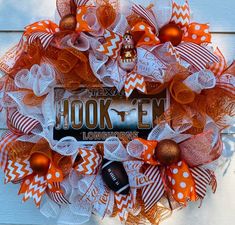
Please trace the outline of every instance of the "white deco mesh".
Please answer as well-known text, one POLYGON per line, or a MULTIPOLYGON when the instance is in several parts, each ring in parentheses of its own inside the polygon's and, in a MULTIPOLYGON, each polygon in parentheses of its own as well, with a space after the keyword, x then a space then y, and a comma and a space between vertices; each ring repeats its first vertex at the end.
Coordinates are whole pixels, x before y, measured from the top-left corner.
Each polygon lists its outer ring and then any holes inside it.
POLYGON ((213 73, 209 70, 202 70, 198 72, 191 75, 184 80, 183 83, 192 90, 198 94, 200 94, 203 89, 210 89, 214 87, 215 87, 216 83, 216 79, 213 73))
POLYGON ((134 140, 130 142, 129 142, 127 146, 127 151, 132 157, 136 158, 141 159, 141 155, 144 151, 145 150, 145 146, 138 140, 134 140))
POLYGON ((121 141, 116 137, 111 137, 107 139, 106 140, 104 143, 104 157, 107 159, 114 161, 124 161, 130 159, 130 157, 127 152, 121 141))
POLYGON ((33 91, 36 96, 42 96, 46 94, 50 91, 50 88, 54 86, 56 82, 55 81, 55 71, 52 66, 48 64, 45 64, 39 65, 36 64, 32 66, 30 70, 24 69, 18 72, 15 77, 15 83, 17 87, 24 89, 28 89, 33 90, 33 91))
POLYGON ((168 124, 162 124, 153 128, 153 129, 150 133, 148 137, 148 140, 156 140, 160 141, 166 139, 171 139, 178 143, 183 141, 189 138, 192 135, 186 134, 180 134, 180 132, 178 131, 173 130, 168 124))

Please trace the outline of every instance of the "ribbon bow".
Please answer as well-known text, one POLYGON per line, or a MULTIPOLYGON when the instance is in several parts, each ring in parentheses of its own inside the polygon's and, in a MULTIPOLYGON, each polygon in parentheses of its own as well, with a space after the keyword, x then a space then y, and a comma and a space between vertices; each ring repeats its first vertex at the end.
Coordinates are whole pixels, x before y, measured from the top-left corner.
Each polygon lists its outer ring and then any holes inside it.
POLYGON ((29 142, 24 143, 17 141, 8 144, 8 153, 11 156, 7 162, 5 170, 5 183, 12 182, 20 182, 21 184, 19 194, 24 194, 23 201, 27 201, 29 198, 33 198, 36 205, 38 207, 40 206, 42 197, 45 192, 46 191, 55 198, 57 197, 60 198, 63 196, 63 192, 61 188, 60 189, 60 184, 63 180, 64 175, 68 170, 68 166, 71 165, 71 160, 70 162, 64 157, 56 155, 52 155, 51 150, 47 141, 40 139, 36 144, 28 143, 29 142), (48 170, 45 175, 38 174, 32 170, 30 162, 30 157, 37 153, 44 155, 50 161, 48 170), (24 157, 20 154, 17 153, 21 150, 26 151, 27 148, 28 155, 24 156, 24 157), (12 155, 12 149, 15 149, 16 153, 16 159, 12 155))
POLYGON ((219 58, 200 44, 207 43, 211 43, 211 35, 209 32, 209 24, 190 23, 190 10, 189 5, 187 0, 181 5, 173 1, 172 10, 173 10, 172 15, 171 21, 177 25, 182 29, 183 33, 183 43, 176 47, 176 49, 180 55, 182 59, 189 63, 191 65, 197 70, 206 69, 208 64, 219 63, 219 58), (193 53, 193 58, 192 56, 193 53))
POLYGON ((54 38, 55 34, 56 33, 60 31, 59 26, 53 22, 48 20, 44 20, 32 24, 26 27, 25 30, 24 35, 23 35, 26 39, 26 40, 29 45, 33 43, 36 39, 39 39, 44 49, 46 49, 50 44, 54 38))
POLYGON ((99 171, 101 168, 102 156, 94 149, 79 149, 78 153, 80 154, 81 159, 78 164, 75 168, 79 175, 85 177, 77 181, 78 188, 81 187, 80 191, 80 195, 82 195, 82 199, 92 203, 97 208, 101 211, 98 212, 103 214, 107 210, 112 211, 112 208, 107 199, 113 198, 116 205, 118 209, 119 215, 121 221, 126 221, 128 216, 129 211, 134 209, 135 202, 137 191, 140 188, 154 182, 139 171, 143 164, 144 163, 137 160, 133 160, 127 153, 125 148, 119 139, 113 137, 107 139, 104 143, 104 156, 103 156, 106 160, 120 162, 122 163, 127 173, 130 187, 130 193, 126 195, 116 193, 109 189, 107 187, 103 182, 99 171), (87 193, 96 193, 96 195, 91 195, 87 193), (91 177, 88 180, 88 174, 91 177), (99 187, 99 190, 96 188, 99 187))
POLYGON ((218 130, 214 130, 215 134, 213 136, 214 141, 212 141, 212 134, 206 132, 200 136, 190 137, 190 135, 180 133, 182 132, 172 130, 167 124, 156 126, 149 135, 148 140, 144 140, 139 138, 128 143, 127 148, 128 153, 133 157, 142 160, 149 165, 144 174, 149 178, 154 177, 155 182, 144 187, 142 193, 142 197, 145 204, 145 210, 148 211, 161 199, 165 191, 169 192, 177 202, 185 205, 188 200, 194 201, 199 198, 204 199, 206 192, 206 186, 211 183, 214 178, 212 175, 212 171, 205 169, 199 166, 213 159, 214 160, 217 156, 211 158, 212 152, 218 152, 218 145, 219 141, 217 135, 218 130), (158 142, 164 139, 171 139, 181 143, 179 146, 181 150, 181 160, 177 163, 165 166, 164 166, 156 159, 155 152, 157 149, 158 142), (200 150, 203 143, 205 147, 202 151, 206 150, 207 154, 202 159, 195 149, 200 150), (207 176, 207 180, 203 178, 207 176), (202 139, 203 135, 205 139, 202 139))
POLYGON ((65 157, 56 153, 53 154, 47 141, 36 136, 32 139, 33 129, 39 129, 41 125, 37 120, 23 115, 16 110, 13 113, 9 114, 8 123, 9 131, 4 135, 0 141, 0 165, 3 170, 4 168, 5 176, 5 183, 12 182, 22 183, 19 194, 24 194, 23 201, 27 201, 29 198, 33 198, 36 205, 38 208, 40 206, 41 200, 44 193, 47 192, 50 198, 55 201, 59 200, 66 202, 63 192, 60 186, 60 184, 72 166, 72 162, 70 157, 65 157), (34 171, 30 163, 30 158, 37 153, 48 159, 48 169, 44 175, 34 171), (34 139, 33 143, 25 142, 23 137, 27 137, 27 140, 34 139))
MULTIPOLYGON (((137 60, 136 67, 131 72, 127 73, 120 67, 118 62, 119 58, 119 54, 122 44, 122 39, 120 35, 115 33, 111 31, 106 31, 105 35, 106 41, 104 44, 100 44, 97 51, 111 58, 112 58, 112 63, 109 64, 111 68, 108 68, 108 63, 106 67, 105 63, 99 62, 92 57, 91 66, 97 77, 102 81, 106 82, 108 77, 104 76, 103 80, 97 71, 104 71, 104 68, 109 69, 105 74, 105 76, 110 69, 110 77, 113 81, 117 81, 117 87, 119 91, 124 85, 126 96, 129 97, 134 90, 137 89, 142 92, 146 94, 146 86, 145 79, 156 82, 164 83, 165 79, 165 74, 166 66, 160 58, 156 56, 155 52, 145 49, 141 47, 137 47, 137 60)), ((171 62, 177 62, 177 57, 168 45, 167 43, 158 50, 165 52, 167 58, 171 58, 171 62)))

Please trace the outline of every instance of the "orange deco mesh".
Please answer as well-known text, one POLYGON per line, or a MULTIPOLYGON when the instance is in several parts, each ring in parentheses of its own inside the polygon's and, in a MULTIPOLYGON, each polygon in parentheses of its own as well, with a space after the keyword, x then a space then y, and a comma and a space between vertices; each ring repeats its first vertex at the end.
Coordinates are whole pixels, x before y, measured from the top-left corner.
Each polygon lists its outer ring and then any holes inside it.
POLYGON ((85 85, 90 86, 99 84, 99 83, 96 77, 94 76, 89 64, 89 60, 86 54, 83 53, 72 48, 68 48, 60 50, 59 50, 54 47, 50 47, 46 52, 46 57, 48 57, 53 62, 55 66, 57 71, 58 71, 57 78, 62 85, 65 89, 74 90, 75 90, 82 84, 87 84, 85 85))
POLYGON ((116 14, 115 6, 111 4, 110 4, 108 0, 104 1, 103 0, 103 4, 101 1, 97 1, 102 3, 101 4, 98 8, 96 12, 97 17, 99 22, 102 27, 106 29, 113 24, 116 18, 117 12, 116 14))
POLYGON ((28 45, 26 50, 24 51, 16 62, 9 75, 13 77, 21 70, 24 69, 29 69, 35 64, 40 64, 42 58, 43 50, 42 52, 42 47, 39 40, 36 40, 38 41, 34 41, 31 45, 28 45))
POLYGON ((28 158, 30 155, 32 149, 34 145, 33 143, 17 141, 13 141, 7 145, 8 156, 10 160, 15 161, 16 161, 28 158))

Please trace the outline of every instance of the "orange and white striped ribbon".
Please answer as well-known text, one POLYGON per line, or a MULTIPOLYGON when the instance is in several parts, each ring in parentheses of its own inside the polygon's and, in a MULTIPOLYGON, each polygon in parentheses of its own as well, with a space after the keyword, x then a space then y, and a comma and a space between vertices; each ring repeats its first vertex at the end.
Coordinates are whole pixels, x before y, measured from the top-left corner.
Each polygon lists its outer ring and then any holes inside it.
POLYGON ((34 128, 35 128, 40 125, 40 122, 37 120, 23 115, 16 110, 10 117, 9 120, 10 123, 9 124, 10 127, 8 128, 12 130, 13 127, 14 131, 18 131, 18 133, 22 132, 22 134, 30 134, 34 128))
POLYGON ((146 8, 141 5, 137 4, 134 4, 132 8, 133 12, 134 12, 138 15, 146 20, 151 27, 155 30, 155 35, 158 31, 157 22, 156 18, 154 14, 151 10, 146 8))
POLYGON ((49 46, 52 41, 54 37, 55 33, 60 31, 59 26, 53 22, 48 20, 44 20, 32 24, 26 27, 25 30, 24 35, 27 39, 27 43, 30 44, 34 42, 35 40, 39 39, 42 45, 45 49, 49 46))
POLYGON ((7 131, 6 133, 2 135, 0 142, 0 168, 4 170, 6 166, 8 158, 8 156, 7 145, 12 142, 16 140, 16 139, 20 136, 16 135, 10 131, 7 131))
POLYGON ((219 62, 217 63, 212 64, 209 69, 216 75, 218 76, 222 74, 223 72, 227 67, 226 61, 224 56, 218 47, 217 47, 215 51, 214 52, 215 55, 219 58, 219 62))

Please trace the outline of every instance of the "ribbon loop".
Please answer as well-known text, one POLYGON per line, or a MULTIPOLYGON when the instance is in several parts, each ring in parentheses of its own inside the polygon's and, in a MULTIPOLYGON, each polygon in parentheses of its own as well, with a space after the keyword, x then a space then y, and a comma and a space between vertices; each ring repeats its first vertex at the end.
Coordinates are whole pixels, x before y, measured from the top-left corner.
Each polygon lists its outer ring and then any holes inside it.
POLYGON ((141 159, 145 162, 152 165, 158 165, 159 163, 154 159, 154 155, 157 144, 157 141, 151 140, 146 140, 139 138, 128 143, 127 148, 127 152, 133 157, 138 158, 136 159, 141 159))
POLYGON ((121 48, 122 43, 122 39, 121 35, 120 35, 108 30, 105 30, 104 37, 106 42, 105 43, 100 45, 97 49, 97 51, 102 53, 112 58, 116 59, 118 56, 119 52, 121 48))
POLYGON ((184 80, 183 83, 193 91, 198 94, 200 94, 202 90, 206 89, 210 89, 215 87, 216 83, 216 79, 214 75, 211 71, 207 70, 202 70, 198 72, 191 75, 184 80))
POLYGON ((81 157, 83 161, 79 164, 78 165, 75 169, 79 172, 83 174, 90 175, 97 174, 102 161, 102 158, 100 154, 99 155, 95 149, 90 150, 86 149, 79 149, 78 153, 81 157))
POLYGON ((26 27, 25 30, 24 35, 27 39, 27 42, 29 45, 33 43, 36 39, 39 39, 44 49, 48 48, 48 47, 53 40, 54 38, 54 34, 60 31, 58 25, 51 21, 47 20, 43 20, 32 24, 26 27))
POLYGON ((121 141, 116 137, 111 137, 107 139, 106 140, 104 143, 104 157, 109 160, 114 161, 125 161, 130 159, 130 157, 127 152, 121 141))
POLYGON ((173 196, 176 201, 185 205, 188 200, 195 201, 196 201, 196 196, 195 183, 190 171, 190 170, 187 165, 184 161, 181 161, 176 164, 167 167, 166 172, 167 175, 169 180, 169 185, 172 191, 173 196))

